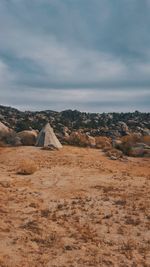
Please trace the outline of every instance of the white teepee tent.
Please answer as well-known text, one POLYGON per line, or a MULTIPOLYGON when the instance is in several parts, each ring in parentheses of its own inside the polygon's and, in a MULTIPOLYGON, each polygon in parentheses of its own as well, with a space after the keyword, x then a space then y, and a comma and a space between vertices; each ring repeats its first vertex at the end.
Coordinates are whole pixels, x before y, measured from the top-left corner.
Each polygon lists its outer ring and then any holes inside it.
POLYGON ((36 146, 41 147, 47 147, 52 146, 59 149, 60 148, 62 148, 62 146, 58 139, 57 138, 54 132, 52 127, 51 127, 49 123, 47 123, 40 132, 37 138, 36 145, 36 146))

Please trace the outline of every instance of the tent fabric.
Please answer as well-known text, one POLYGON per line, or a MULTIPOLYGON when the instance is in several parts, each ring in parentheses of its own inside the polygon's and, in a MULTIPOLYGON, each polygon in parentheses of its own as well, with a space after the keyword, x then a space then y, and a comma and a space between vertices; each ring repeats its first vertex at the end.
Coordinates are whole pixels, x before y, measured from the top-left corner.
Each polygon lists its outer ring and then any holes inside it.
POLYGON ((40 147, 44 147, 53 146, 56 148, 62 148, 62 146, 55 134, 52 127, 51 127, 49 123, 47 123, 40 132, 37 138, 36 145, 36 146, 40 147))

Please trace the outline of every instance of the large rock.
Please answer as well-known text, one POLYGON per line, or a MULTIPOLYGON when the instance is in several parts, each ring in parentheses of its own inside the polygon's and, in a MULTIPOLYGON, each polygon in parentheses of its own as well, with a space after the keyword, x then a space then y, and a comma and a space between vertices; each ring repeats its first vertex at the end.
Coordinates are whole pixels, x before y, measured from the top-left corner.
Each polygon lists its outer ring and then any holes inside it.
POLYGON ((122 134, 126 134, 124 135, 129 134, 129 129, 126 123, 121 121, 119 121, 118 124, 120 128, 120 132, 121 130, 122 134))
POLYGON ((63 134, 65 137, 69 137, 70 131, 68 127, 63 127, 63 134))
POLYGON ((91 147, 95 147, 96 145, 96 143, 95 138, 89 135, 86 135, 87 141, 88 141, 88 145, 91 147))
POLYGON ((38 132, 34 130, 29 130, 31 131, 27 130, 23 130, 25 131, 20 131, 22 132, 17 133, 18 138, 19 137, 22 144, 23 145, 30 146, 35 145, 38 134, 38 132))
POLYGON ((17 136, 14 130, 11 129, 7 127, 7 126, 0 122, 0 139, 1 145, 7 145, 16 146, 21 145, 20 138, 18 137, 17 136))
POLYGON ((1 122, 0 123, 0 140, 2 140, 9 134, 10 130, 10 129, 1 122))
POLYGON ((15 138, 15 132, 11 129, 1 122, 0 123, 0 142, 2 146, 5 145, 14 145, 15 143, 14 136, 15 138))

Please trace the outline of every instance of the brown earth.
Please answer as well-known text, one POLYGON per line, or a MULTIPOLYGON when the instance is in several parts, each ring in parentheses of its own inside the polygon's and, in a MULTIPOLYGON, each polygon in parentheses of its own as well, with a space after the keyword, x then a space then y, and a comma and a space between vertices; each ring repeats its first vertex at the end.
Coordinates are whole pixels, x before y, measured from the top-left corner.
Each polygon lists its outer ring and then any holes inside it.
POLYGON ((84 148, 78 148, 66 146, 61 151, 49 151, 34 147, 0 148, 0 262, 0 267, 89 267, 111 266, 128 267, 148 267, 150 262, 150 208, 149 204, 150 186, 150 159, 146 158, 131 158, 113 161, 108 158, 99 150, 84 148), (39 168, 34 174, 25 176, 16 174, 19 164, 23 159, 32 160, 39 168))

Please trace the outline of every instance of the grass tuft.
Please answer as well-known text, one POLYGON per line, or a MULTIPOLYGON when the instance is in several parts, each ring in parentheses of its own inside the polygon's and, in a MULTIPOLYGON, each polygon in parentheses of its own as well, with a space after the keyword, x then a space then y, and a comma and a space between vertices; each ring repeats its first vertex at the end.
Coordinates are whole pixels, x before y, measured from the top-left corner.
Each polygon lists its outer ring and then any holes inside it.
POLYGON ((36 172, 37 170, 37 166, 34 161, 30 160, 23 160, 19 165, 19 166, 17 170, 17 174, 26 175, 30 175, 36 172))

